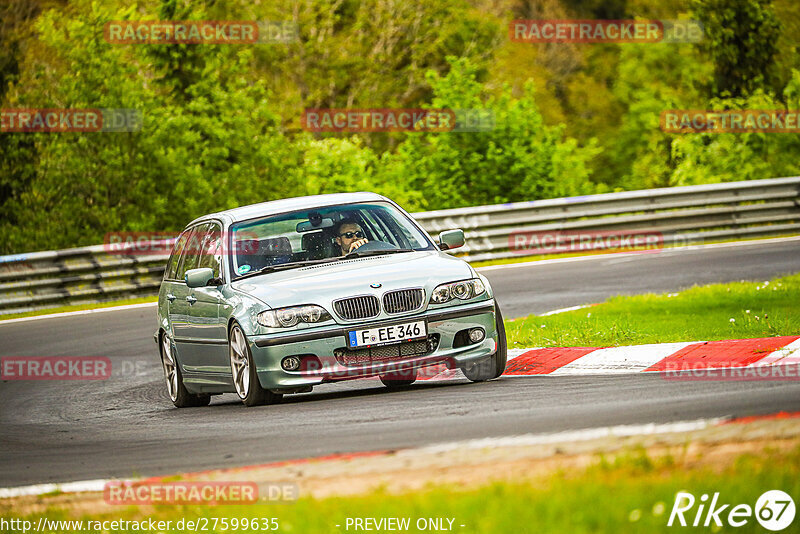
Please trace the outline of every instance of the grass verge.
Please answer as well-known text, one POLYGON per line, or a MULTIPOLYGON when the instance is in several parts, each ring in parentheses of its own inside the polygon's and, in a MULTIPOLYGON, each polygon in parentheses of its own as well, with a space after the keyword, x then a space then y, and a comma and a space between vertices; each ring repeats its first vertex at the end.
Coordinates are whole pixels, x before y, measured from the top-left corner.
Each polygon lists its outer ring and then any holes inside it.
POLYGON ((96 309, 152 302, 157 302, 157 296, 150 297, 144 297, 111 301, 100 303, 91 303, 61 306, 42 310, 35 310, 27 312, 3 315, 0 315, 0 323, 5 320, 20 318, 54 314, 58 313, 96 309))
MULTIPOLYGON (((42 515, 52 520, 112 521, 153 519, 173 522, 162 532, 174 532, 177 520, 200 522, 210 532, 255 531, 251 529, 232 529, 233 519, 241 526, 243 518, 274 518, 278 532, 310 533, 355 531, 352 525, 347 529, 348 518, 409 518, 409 532, 418 532, 417 521, 421 519, 443 519, 450 531, 469 533, 524 532, 539 533, 663 533, 694 529, 667 525, 677 491, 689 491, 699 500, 702 494, 720 493, 718 505, 731 504, 721 518, 724 523, 732 506, 745 503, 753 509, 759 496, 767 490, 779 489, 796 498, 800 495, 800 447, 795 440, 792 446, 766 450, 761 454, 730 454, 714 460, 691 460, 683 453, 652 456, 639 447, 608 456, 596 456, 594 462, 584 469, 558 470, 521 482, 495 482, 465 489, 453 486, 429 486, 421 491, 397 494, 379 490, 356 496, 318 499, 305 497, 291 504, 259 504, 247 506, 197 506, 113 507, 101 505, 81 514, 72 509, 51 507, 41 514, 23 516, 35 526, 42 515), (221 518, 226 518, 227 528, 223 528, 221 518)), ((745 525, 734 530, 745 533, 765 531, 752 515, 745 525)), ((690 524, 699 508, 696 504, 685 516, 690 524)), ((730 529, 728 525, 697 530, 716 532, 730 529)), ((19 517, 6 511, 1 516, 6 520, 19 517)), ((139 532, 132 528, 120 528, 112 532, 139 532)), ((75 524, 62 532, 77 531, 75 524)))
POLYGON ((531 316, 505 322, 510 347, 587 346, 612 346, 701 340, 707 341, 792 335, 800 333, 800 273, 768 281, 728 283, 694 287, 676 294, 652 294, 613 297, 596 306, 550 316, 531 316))
MULTIPOLYGON (((520 255, 515 257, 499 259, 470 262, 471 265, 476 268, 500 265, 523 263, 552 259, 559 259, 579 257, 605 255, 623 252, 639 252, 647 250, 655 251, 652 249, 632 247, 622 250, 614 249, 554 254, 520 255)), ((791 237, 796 237, 800 234, 790 234, 779 236, 768 236, 746 239, 738 239, 710 240, 706 242, 696 243, 689 246, 698 246, 738 242, 754 242, 791 237)), ((657 250, 666 250, 685 247, 687 245, 669 245, 657 250)))

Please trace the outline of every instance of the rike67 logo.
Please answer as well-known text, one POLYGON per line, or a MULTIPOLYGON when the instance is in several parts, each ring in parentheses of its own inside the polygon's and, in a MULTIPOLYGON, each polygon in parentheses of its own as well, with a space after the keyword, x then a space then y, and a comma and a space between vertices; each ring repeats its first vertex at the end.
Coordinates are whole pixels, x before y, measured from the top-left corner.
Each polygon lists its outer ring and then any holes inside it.
POLYGON ((782 531, 792 524, 796 513, 795 504, 791 496, 780 490, 771 490, 762 494, 757 500, 753 508, 748 504, 731 505, 720 500, 720 492, 715 492, 709 501, 709 494, 704 494, 697 500, 692 493, 684 492, 678 492, 666 526, 674 526, 711 527, 717 530, 725 525, 732 527, 741 527, 751 522, 753 518, 764 528, 771 531, 782 531))

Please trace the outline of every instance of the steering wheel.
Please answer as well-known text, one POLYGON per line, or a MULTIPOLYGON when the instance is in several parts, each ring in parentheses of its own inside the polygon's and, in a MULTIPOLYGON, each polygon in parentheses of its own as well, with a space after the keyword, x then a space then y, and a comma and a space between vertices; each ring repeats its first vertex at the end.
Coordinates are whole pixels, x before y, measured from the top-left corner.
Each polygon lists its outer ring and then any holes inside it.
POLYGON ((398 247, 389 243, 383 241, 377 240, 369 241, 363 245, 354 250, 354 252, 361 251, 382 250, 397 249, 398 247))

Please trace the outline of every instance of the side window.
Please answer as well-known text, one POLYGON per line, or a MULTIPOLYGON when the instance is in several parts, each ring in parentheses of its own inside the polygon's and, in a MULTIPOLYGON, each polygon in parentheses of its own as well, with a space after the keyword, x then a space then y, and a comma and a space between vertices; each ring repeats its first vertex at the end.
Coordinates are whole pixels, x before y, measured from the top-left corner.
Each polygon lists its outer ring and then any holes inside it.
POLYGON ((176 278, 177 269, 179 261, 181 258, 183 249, 190 231, 188 230, 182 233, 177 239, 170 257, 166 266, 164 279, 171 280, 176 278))
POLYGON ((203 237, 198 265, 198 268, 211 268, 214 273, 213 278, 221 278, 221 267, 222 259, 221 255, 222 245, 222 234, 221 229, 218 225, 211 223, 209 229, 203 237))
POLYGON ((179 262, 176 275, 176 279, 184 281, 185 271, 196 268, 198 263, 203 237, 209 224, 201 224, 191 229, 189 233, 185 244, 182 251, 181 259, 179 262))
POLYGON ((362 213, 363 219, 371 229, 374 239, 393 244, 395 240, 390 238, 390 236, 382 222, 378 217, 376 217, 377 214, 370 210, 364 210, 362 213))
POLYGON ((384 211, 379 211, 375 213, 376 217, 383 223, 387 230, 393 237, 389 242, 396 242, 397 245, 402 248, 412 248, 420 246, 413 238, 405 227, 398 224, 396 219, 388 213, 384 211))

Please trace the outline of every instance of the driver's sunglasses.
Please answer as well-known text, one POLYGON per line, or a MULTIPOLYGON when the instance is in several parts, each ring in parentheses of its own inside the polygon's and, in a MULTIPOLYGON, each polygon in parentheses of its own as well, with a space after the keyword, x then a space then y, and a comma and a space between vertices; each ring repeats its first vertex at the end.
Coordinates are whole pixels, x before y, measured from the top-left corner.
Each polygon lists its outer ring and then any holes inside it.
POLYGON ((358 230, 360 231, 351 232, 347 232, 340 234, 339 233, 339 237, 345 237, 348 239, 352 239, 355 237, 359 238, 363 238, 366 236, 365 235, 362 231, 358 230))

